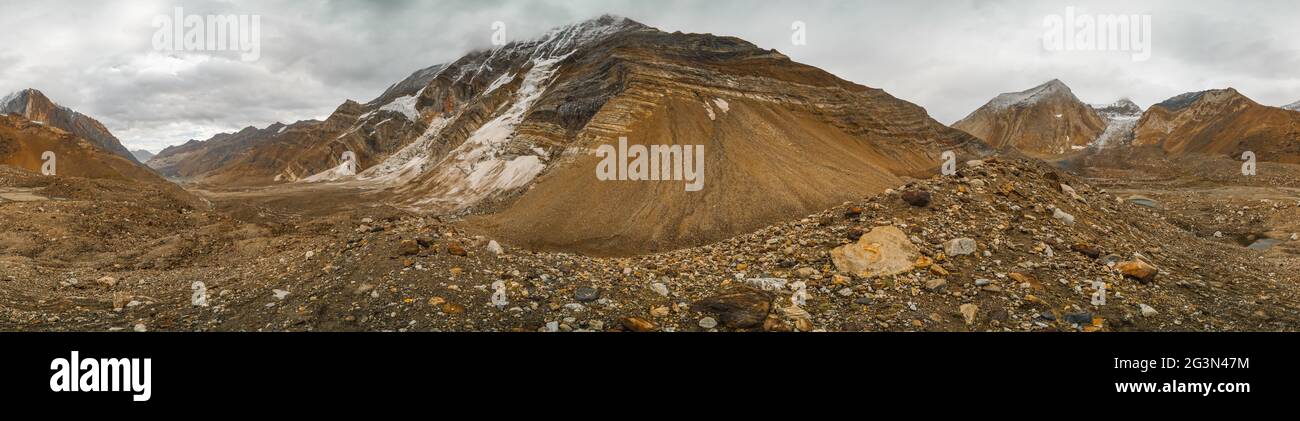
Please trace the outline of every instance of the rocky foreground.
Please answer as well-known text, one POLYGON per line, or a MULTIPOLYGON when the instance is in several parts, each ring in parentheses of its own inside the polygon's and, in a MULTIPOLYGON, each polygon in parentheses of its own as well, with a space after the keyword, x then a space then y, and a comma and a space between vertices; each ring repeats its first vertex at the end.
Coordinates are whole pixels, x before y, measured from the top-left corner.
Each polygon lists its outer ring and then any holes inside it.
POLYGON ((45 199, 41 177, 6 183, 35 189, 0 201, 0 211, 10 223, 0 241, 0 329, 24 331, 252 331, 790 331, 1295 331, 1300 319, 1293 257, 1262 258, 1258 251, 1201 237, 1167 221, 1161 210, 1133 204, 1033 161, 992 160, 963 168, 958 175, 917 181, 869 198, 707 246, 630 258, 601 258, 524 250, 467 232, 454 220, 414 215, 386 207, 361 207, 324 215, 277 209, 241 199, 163 211, 146 201, 45 199), (81 239, 71 245, 42 240, 81 239))

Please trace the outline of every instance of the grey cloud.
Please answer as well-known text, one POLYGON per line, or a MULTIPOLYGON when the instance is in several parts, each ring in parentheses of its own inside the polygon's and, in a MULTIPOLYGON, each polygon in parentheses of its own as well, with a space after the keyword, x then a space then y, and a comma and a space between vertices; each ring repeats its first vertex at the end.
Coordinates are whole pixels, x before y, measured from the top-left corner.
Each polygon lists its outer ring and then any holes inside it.
POLYGON ((699 32, 741 37, 764 48, 775 48, 801 62, 817 66, 853 82, 882 89, 927 108, 940 121, 951 124, 999 93, 1020 90, 1060 77, 1086 102, 1107 102, 1126 96, 1145 106, 1186 91, 1233 85, 1262 103, 1277 105, 1300 100, 1300 28, 1300 4, 1286 1, 1255 1, 1248 7, 1229 1, 1014 1, 854 1, 644 0, 346 1, 108 1, 71 1, 0 3, 0 24, 10 36, 0 47, 0 92, 37 87, 59 102, 100 119, 131 148, 158 150, 168 145, 249 126, 324 117, 346 99, 366 101, 415 70, 457 58, 470 50, 488 48, 492 21, 506 21, 511 39, 537 36, 550 28, 607 13, 620 14, 667 31, 699 32), (1073 4, 1088 13, 1152 15, 1154 37, 1152 60, 1133 63, 1125 52, 1050 52, 1042 50, 1043 18, 1073 4), (153 15, 169 14, 177 5, 194 14, 256 14, 262 16, 261 60, 242 63, 234 54, 155 52, 151 47, 153 15), (791 21, 807 22, 808 46, 790 45, 791 21))

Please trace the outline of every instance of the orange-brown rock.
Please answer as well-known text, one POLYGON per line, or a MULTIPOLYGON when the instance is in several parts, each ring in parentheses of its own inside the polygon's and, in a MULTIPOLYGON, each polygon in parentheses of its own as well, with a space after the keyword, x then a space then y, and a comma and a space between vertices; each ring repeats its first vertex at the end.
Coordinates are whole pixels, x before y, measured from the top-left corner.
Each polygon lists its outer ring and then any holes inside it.
POLYGON ((1257 160, 1291 163, 1300 163, 1300 112, 1258 104, 1233 88, 1183 94, 1152 106, 1138 122, 1134 145, 1158 148, 1167 154, 1178 155, 1193 153, 1224 155, 1240 160, 1246 150, 1255 153, 1257 160))
POLYGON ((1080 101, 1065 84, 1058 80, 1053 80, 1025 91, 1001 94, 965 118, 953 124, 954 128, 963 130, 1002 150, 1015 150, 1030 156, 1042 158, 1054 158, 1083 149, 1092 144, 1106 130, 1107 122, 1093 108, 1080 101))

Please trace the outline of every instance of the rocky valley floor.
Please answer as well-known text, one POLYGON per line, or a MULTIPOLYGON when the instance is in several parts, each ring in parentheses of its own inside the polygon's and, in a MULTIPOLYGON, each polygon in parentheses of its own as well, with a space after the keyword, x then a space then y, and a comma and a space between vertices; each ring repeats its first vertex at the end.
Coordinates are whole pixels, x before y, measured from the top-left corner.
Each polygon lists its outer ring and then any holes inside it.
POLYGON ((1080 179, 1037 162, 1002 159, 965 167, 957 175, 916 181, 818 213, 702 247, 620 259, 531 251, 496 242, 453 217, 422 215, 383 205, 382 195, 324 184, 237 191, 194 191, 198 201, 125 184, 36 175, 0 166, 0 215, 6 223, 0 235, 0 331, 1036 331, 1300 331, 1300 306, 1296 233, 1300 201, 1289 166, 1262 166, 1259 180, 1165 173, 1143 178, 1116 172, 1090 172, 1080 179))

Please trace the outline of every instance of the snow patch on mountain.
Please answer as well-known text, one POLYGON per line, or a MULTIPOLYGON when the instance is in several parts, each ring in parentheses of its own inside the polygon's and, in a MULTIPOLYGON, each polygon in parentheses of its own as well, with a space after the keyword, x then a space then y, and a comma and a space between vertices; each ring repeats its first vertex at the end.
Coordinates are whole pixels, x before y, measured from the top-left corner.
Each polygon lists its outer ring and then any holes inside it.
POLYGON ((404 96, 395 99, 379 108, 379 111, 390 111, 399 113, 407 117, 407 119, 413 122, 418 121, 419 117, 419 112, 416 108, 417 97, 413 96, 404 96))
POLYGON ((24 111, 19 107, 19 103, 25 91, 15 91, 0 98, 0 112, 7 113, 21 113, 24 111))
POLYGON ((1282 108, 1295 111, 1300 111, 1300 101, 1297 101, 1297 102, 1282 106, 1281 108, 1282 108))
POLYGON ((365 170, 358 175, 357 179, 361 181, 384 185, 401 185, 425 173, 431 161, 429 154, 434 141, 438 139, 442 131, 452 120, 443 116, 439 115, 430 124, 423 134, 415 140, 387 158, 379 164, 365 170))
POLYGON ((310 183, 334 181, 338 181, 352 177, 356 175, 356 163, 348 160, 333 168, 324 171, 301 180, 301 182, 310 183))
POLYGON ((486 89, 482 95, 487 95, 493 92, 502 86, 508 83, 514 79, 514 74, 506 73, 501 76, 492 82, 486 89))
POLYGON ((1000 94, 990 101, 986 106, 998 111, 1002 111, 1014 106, 1031 106, 1044 99, 1063 94, 1072 95, 1068 87, 1058 80, 1053 80, 1025 91, 1000 94))
POLYGON ((1135 128, 1142 115, 1143 109, 1126 98, 1113 103, 1104 105, 1091 105, 1107 122, 1106 128, 1089 147, 1096 149, 1128 145, 1133 140, 1135 128))
POLYGON ((729 104, 726 100, 719 98, 714 98, 714 102, 725 115, 729 110, 729 104))
MULTIPOLYGON (((627 31, 642 30, 654 30, 626 18, 610 15, 604 15, 598 18, 558 28, 552 30, 535 42, 531 59, 547 59, 571 54, 580 47, 599 41, 611 35, 627 31)), ((533 43, 525 43, 526 47, 533 43)))
POLYGON ((506 151, 526 113, 543 94, 558 69, 557 64, 566 59, 567 55, 548 58, 536 58, 515 94, 516 98, 509 108, 493 119, 482 125, 440 163, 435 180, 440 186, 444 186, 446 195, 435 195, 416 204, 422 205, 433 204, 446 204, 461 206, 477 202, 493 194, 525 185, 546 168, 542 157, 535 155, 507 155, 506 151))

